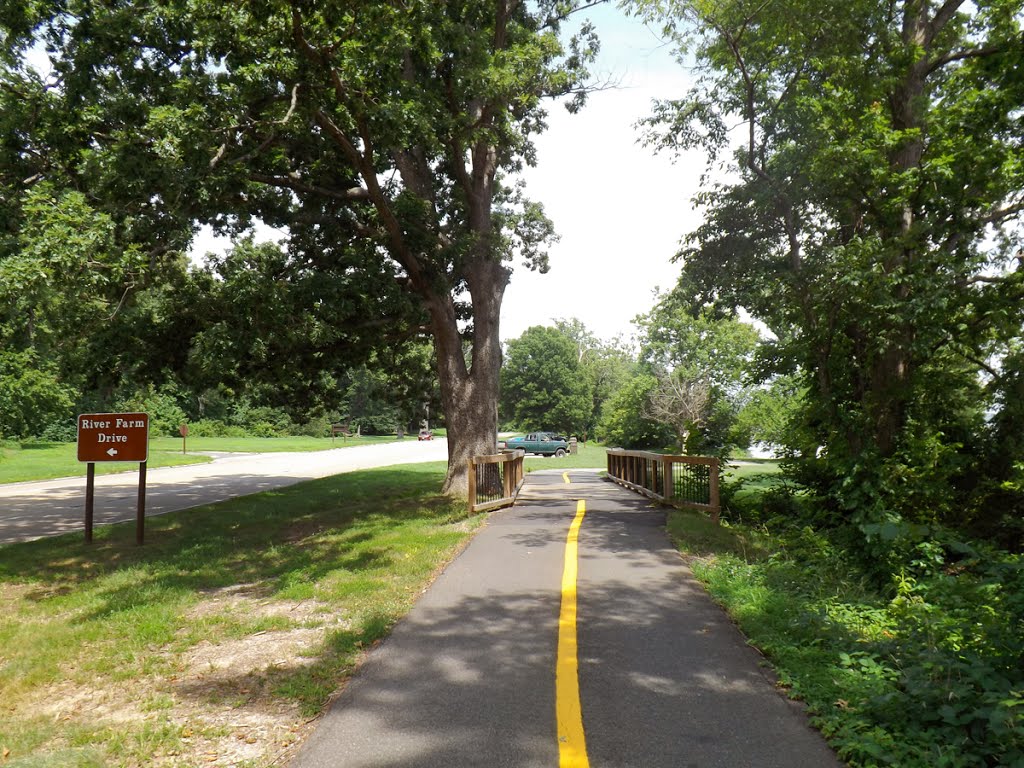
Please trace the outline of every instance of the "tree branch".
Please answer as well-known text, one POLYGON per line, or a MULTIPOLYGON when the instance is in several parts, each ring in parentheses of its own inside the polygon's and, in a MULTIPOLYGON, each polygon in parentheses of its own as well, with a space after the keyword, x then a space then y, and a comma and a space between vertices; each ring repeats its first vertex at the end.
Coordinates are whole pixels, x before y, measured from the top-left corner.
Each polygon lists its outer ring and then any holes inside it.
POLYGON ((934 16, 928 25, 928 34, 927 47, 930 48, 931 44, 937 36, 945 27, 966 0, 948 0, 945 4, 937 10, 934 16))
POLYGON ((979 223, 986 224, 999 224, 1024 212, 1024 201, 999 209, 998 209, 979 219, 979 223))
POLYGON ((326 131, 330 137, 341 149, 354 168, 362 170, 364 163, 364 159, 361 152, 347 136, 322 109, 318 109, 314 115, 319 126, 326 131))
POLYGON ((297 192, 314 194, 339 200, 352 201, 360 200, 368 201, 370 197, 368 190, 361 187, 354 187, 343 190, 338 190, 316 185, 308 184, 293 176, 275 176, 256 173, 251 173, 247 176, 250 180, 278 187, 287 188, 297 192))
MULTIPOLYGON (((572 15, 605 4, 610 0, 592 0, 579 6, 571 7, 566 11, 549 15, 545 19, 540 25, 539 29, 549 29, 567 19, 572 15)), ((510 5, 508 12, 510 16, 519 2, 518 1, 510 5)))
POLYGON ((999 54, 1008 50, 1006 45, 994 45, 990 46, 962 50, 948 53, 935 59, 928 64, 926 71, 928 75, 946 65, 955 62, 975 58, 983 58, 999 54))
POLYGON ((275 123, 277 125, 284 125, 288 123, 296 110, 298 102, 298 94, 302 83, 295 83, 292 89, 291 102, 285 117, 275 123))

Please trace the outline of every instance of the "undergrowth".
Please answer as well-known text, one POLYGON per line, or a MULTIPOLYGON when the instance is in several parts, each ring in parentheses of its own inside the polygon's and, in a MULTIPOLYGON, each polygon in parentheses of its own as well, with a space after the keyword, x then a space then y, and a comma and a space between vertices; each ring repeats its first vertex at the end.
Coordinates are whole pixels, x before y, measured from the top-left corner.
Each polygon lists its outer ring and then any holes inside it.
MULTIPOLYGON (((840 531, 823 532, 799 523, 799 515, 758 517, 747 499, 743 524, 734 519, 717 528, 700 515, 681 511, 671 513, 670 532, 713 597, 727 609, 750 640, 770 660, 790 696, 806 703, 809 715, 843 760, 853 767, 954 768, 985 766, 1024 768, 1024 558, 946 534, 919 545, 913 557, 883 584, 848 548, 840 531)), ((782 494, 762 499, 772 513, 782 512, 782 494)))

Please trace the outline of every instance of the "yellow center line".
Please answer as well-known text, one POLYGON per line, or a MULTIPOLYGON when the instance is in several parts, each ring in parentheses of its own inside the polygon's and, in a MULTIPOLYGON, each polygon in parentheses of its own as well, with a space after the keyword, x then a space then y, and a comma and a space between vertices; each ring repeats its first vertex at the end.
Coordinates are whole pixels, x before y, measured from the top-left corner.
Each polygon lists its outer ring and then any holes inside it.
POLYGON ((556 667, 556 714, 560 768, 589 768, 581 711, 578 670, 577 619, 578 536, 580 527, 586 511, 585 500, 578 500, 576 515, 570 527, 567 539, 562 584, 562 593, 556 667))
POLYGON ((570 480, 568 472, 563 472, 562 476, 565 483, 566 484, 570 484, 570 480))

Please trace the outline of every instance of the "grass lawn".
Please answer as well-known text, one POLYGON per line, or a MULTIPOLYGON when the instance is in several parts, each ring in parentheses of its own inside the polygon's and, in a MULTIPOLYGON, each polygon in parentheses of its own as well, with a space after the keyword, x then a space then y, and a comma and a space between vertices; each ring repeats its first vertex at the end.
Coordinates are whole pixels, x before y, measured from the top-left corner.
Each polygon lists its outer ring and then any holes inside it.
POLYGON ((445 465, 434 463, 352 473, 147 520, 147 545, 135 547, 133 524, 99 528, 92 547, 73 535, 0 547, 0 763, 6 768, 90 768, 104 766, 267 766, 284 762, 364 650, 384 635, 483 519, 467 517, 466 506, 439 495, 445 465))
MULTIPOLYGON (((395 442, 397 438, 392 435, 366 436, 344 438, 340 436, 334 439, 304 436, 298 436, 267 438, 249 437, 188 437, 186 443, 188 452, 248 452, 255 453, 278 452, 297 452, 318 451, 369 444, 395 442)), ((157 437, 151 439, 151 450, 172 451, 181 452, 182 442, 181 437, 157 437)), ((417 440, 414 435, 403 440, 417 440)))
MULTIPOLYGON (((76 447, 74 443, 29 442, 21 443, 9 441, 0 444, 0 484, 68 477, 85 476, 87 465, 77 461, 76 447)), ((209 462, 209 457, 197 455, 181 455, 179 440, 178 452, 161 450, 151 444, 147 463, 150 468, 209 462)), ((138 463, 96 463, 97 475, 138 470, 138 463)))
POLYGON ((756 460, 744 459, 738 459, 724 465, 723 475, 727 480, 752 478, 764 475, 776 475, 781 472, 780 461, 773 459, 760 459, 756 460))
POLYGON ((728 506, 733 503, 741 505, 757 499, 771 488, 784 482, 778 460, 752 460, 742 459, 743 464, 733 464, 725 468, 722 474, 724 506, 728 506))
MULTIPOLYGON (((593 441, 578 446, 577 455, 567 455, 561 458, 527 455, 525 465, 527 472, 542 469, 564 469, 597 468, 605 469, 607 465, 606 453, 608 448, 604 445, 593 441)), ((743 479, 753 487, 770 484, 772 476, 778 475, 780 471, 779 462, 775 460, 758 460, 741 459, 745 463, 727 468, 723 473, 723 479, 728 480, 743 479)))
POLYGON ((607 465, 605 446, 594 442, 589 442, 585 445, 579 445, 577 455, 568 454, 561 458, 527 455, 524 462, 524 466, 527 473, 541 469, 557 469, 561 470, 585 468, 598 468, 605 469, 607 465))
MULTIPOLYGON (((330 438, 296 437, 270 438, 239 438, 189 437, 186 444, 188 455, 182 454, 182 438, 166 437, 150 438, 148 468, 209 462, 211 458, 204 456, 199 452, 246 452, 253 453, 314 451, 396 441, 395 436, 368 436, 344 439, 339 436, 333 445, 330 438)), ((86 464, 77 462, 75 443, 28 442, 22 443, 8 441, 0 444, 0 484, 17 482, 81 476, 86 475, 86 464)), ((136 463, 97 463, 97 475, 138 469, 136 463)))

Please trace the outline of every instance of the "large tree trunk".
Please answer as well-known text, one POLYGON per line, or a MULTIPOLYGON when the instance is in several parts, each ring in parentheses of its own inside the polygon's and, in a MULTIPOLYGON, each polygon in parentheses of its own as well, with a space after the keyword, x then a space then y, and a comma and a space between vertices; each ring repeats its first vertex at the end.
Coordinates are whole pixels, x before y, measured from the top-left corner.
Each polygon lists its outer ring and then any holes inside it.
POLYGON ((501 355, 499 328, 501 302, 509 275, 507 268, 494 261, 480 261, 473 265, 467 279, 472 296, 473 312, 473 330, 469 362, 457 324, 454 306, 449 296, 443 297, 430 305, 441 393, 447 427, 449 455, 447 473, 442 492, 457 496, 466 496, 468 489, 468 463, 471 457, 496 453, 497 431, 497 409, 501 355))
MULTIPOLYGON (((903 141, 890 154, 889 163, 894 176, 899 177, 921 166, 925 145, 926 128, 923 112, 927 107, 926 82, 929 65, 928 57, 924 52, 930 44, 932 32, 927 3, 905 2, 902 36, 907 52, 918 51, 917 58, 911 62, 890 94, 889 103, 893 128, 904 133, 903 141)), ((912 321, 901 321, 886 333, 884 346, 878 350, 868 376, 869 388, 865 395, 864 407, 868 416, 874 445, 883 457, 891 456, 898 448, 899 436, 905 425, 910 390, 908 386, 912 365, 910 351, 914 330, 912 321)), ((885 239, 892 244, 891 253, 884 259, 883 268, 893 284, 893 299, 902 304, 911 299, 908 283, 895 277, 918 257, 917 249, 925 247, 914 235, 915 213, 913 196, 903 200, 901 219, 892 223, 885 239)))
POLYGON ((908 385, 910 370, 910 361, 907 351, 894 343, 887 348, 885 352, 872 368, 870 380, 871 387, 868 401, 865 405, 871 421, 875 446, 883 457, 890 457, 898 446, 899 437, 906 422, 906 414, 910 389, 908 385))

